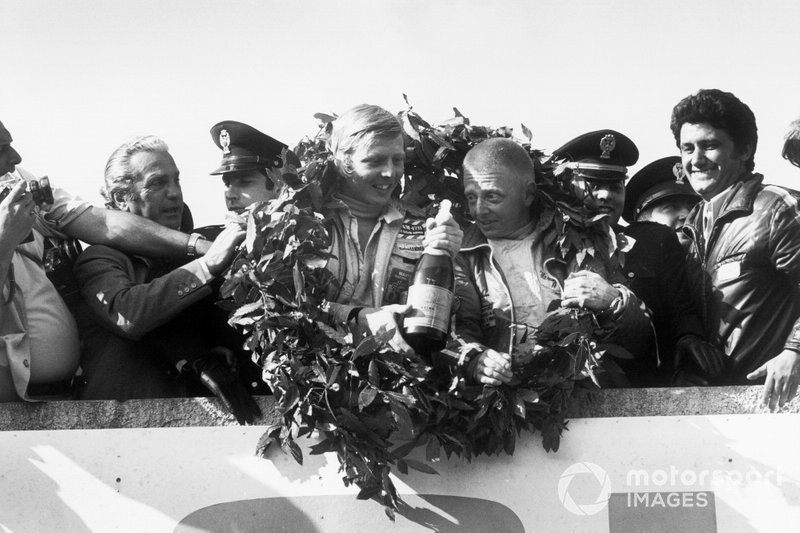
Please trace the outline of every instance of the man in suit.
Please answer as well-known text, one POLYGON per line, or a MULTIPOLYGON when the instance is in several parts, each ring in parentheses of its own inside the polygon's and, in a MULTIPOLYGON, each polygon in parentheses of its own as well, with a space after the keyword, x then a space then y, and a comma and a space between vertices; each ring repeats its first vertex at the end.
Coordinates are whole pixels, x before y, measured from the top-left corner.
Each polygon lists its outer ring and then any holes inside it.
MULTIPOLYGON (((170 368, 197 378, 222 400, 241 423, 250 422, 259 414, 257 406, 236 377, 232 346, 226 346, 200 306, 209 305, 208 298, 215 294, 213 283, 229 265, 236 247, 244 237, 244 231, 237 225, 229 225, 216 237, 205 256, 186 262, 164 262, 151 257, 128 254, 107 246, 90 246, 79 258, 75 266, 75 272, 87 309, 99 327, 87 330, 88 349, 82 362, 87 383, 83 399, 118 399, 183 395, 182 384, 167 376, 162 370, 166 362, 170 368)), ((110 207, 131 213, 173 229, 181 227, 184 207, 178 169, 164 142, 153 136, 143 136, 125 143, 113 152, 106 165, 104 195, 110 207)))

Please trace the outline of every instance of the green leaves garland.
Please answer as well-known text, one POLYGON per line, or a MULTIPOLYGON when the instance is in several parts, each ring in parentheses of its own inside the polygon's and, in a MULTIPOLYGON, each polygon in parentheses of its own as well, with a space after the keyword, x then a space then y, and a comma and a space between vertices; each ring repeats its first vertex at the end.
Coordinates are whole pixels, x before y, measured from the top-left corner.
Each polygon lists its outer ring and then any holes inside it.
MULTIPOLYGON (((481 454, 513 453, 520 433, 540 431, 545 450, 557 451, 574 389, 589 386, 605 354, 594 339, 604 335, 590 311, 556 309, 534 333, 540 347, 515 369, 521 380, 515 386, 487 387, 468 384, 456 359, 463 354, 405 357, 388 349, 387 338, 371 337, 355 342, 350 331, 326 323, 322 310, 328 297, 336 292, 338 282, 325 267, 331 240, 321 209, 336 177, 325 143, 335 116, 316 114, 321 123, 317 136, 300 141, 294 152, 285 154, 284 179, 291 186, 285 198, 255 207, 249 216, 246 239, 229 272, 221 291, 231 308, 230 323, 247 332, 247 346, 260 360, 265 380, 273 390, 281 422, 269 427, 258 443, 257 452, 265 455, 272 446, 279 446, 302 465, 303 455, 296 439, 318 432, 319 442, 310 448, 312 454, 336 452, 344 484, 359 486, 359 499, 378 499, 392 520, 401 502, 389 473, 394 469, 404 474, 411 469, 435 475, 431 462, 454 455, 468 460, 481 454), (424 448, 427 463, 408 457, 418 446, 424 448)), ((493 136, 512 137, 512 129, 474 126, 460 113, 442 125, 432 126, 409 108, 400 114, 408 149, 403 198, 422 206, 443 198, 450 198, 462 218, 466 217, 461 170, 462 158, 474 144, 493 136)), ((540 171, 538 209, 551 220, 564 272, 614 262, 616 247, 606 223, 588 215, 565 183, 558 183, 547 164, 541 164, 544 154, 530 148, 531 132, 522 126, 528 142, 523 141, 540 171)))

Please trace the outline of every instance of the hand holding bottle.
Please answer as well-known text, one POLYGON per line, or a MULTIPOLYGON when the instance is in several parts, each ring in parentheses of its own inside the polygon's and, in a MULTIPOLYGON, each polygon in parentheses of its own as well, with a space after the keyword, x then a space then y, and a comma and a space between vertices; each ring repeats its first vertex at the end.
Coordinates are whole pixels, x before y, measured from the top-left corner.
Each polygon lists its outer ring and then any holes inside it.
POLYGON ((455 258, 459 251, 463 237, 463 232, 458 224, 450 212, 451 202, 448 200, 442 200, 439 211, 435 218, 430 218, 426 220, 426 232, 422 243, 429 254, 431 250, 441 250, 449 254, 451 258, 455 258))
POLYGON ((425 249, 417 264, 408 293, 407 303, 411 306, 411 311, 405 318, 403 335, 408 344, 418 353, 427 355, 445 348, 450 326, 451 311, 454 295, 454 273, 452 257, 458 252, 463 234, 450 214, 450 201, 444 200, 435 219, 426 221, 428 228, 425 239, 425 249))

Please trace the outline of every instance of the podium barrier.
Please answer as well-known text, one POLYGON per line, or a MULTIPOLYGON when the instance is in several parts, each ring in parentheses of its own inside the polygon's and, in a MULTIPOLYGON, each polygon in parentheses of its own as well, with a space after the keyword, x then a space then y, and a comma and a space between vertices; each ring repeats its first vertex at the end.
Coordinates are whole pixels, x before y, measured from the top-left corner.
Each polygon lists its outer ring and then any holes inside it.
MULTIPOLYGON (((522 435, 513 456, 479 457, 470 462, 455 458, 431 464, 440 474, 395 474, 395 482, 405 503, 393 524, 377 502, 356 500, 357 488, 343 486, 334 455, 312 456, 307 453, 315 439, 299 439, 304 455, 303 467, 277 449, 265 460, 253 454, 264 426, 240 427, 212 398, 0 404, 0 531, 165 531, 517 531, 796 531, 800 518, 800 399, 773 415, 757 405, 762 387, 667 389, 622 389, 593 392, 576 406, 558 453, 544 453, 539 435, 522 435)), ((272 398, 257 399, 265 413, 272 413, 272 398)))

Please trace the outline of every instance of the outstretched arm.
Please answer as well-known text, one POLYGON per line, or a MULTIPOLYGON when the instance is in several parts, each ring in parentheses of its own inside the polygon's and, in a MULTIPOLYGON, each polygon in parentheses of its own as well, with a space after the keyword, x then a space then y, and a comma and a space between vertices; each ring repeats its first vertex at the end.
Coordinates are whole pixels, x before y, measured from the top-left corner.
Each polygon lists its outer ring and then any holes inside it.
POLYGON ((194 303, 211 293, 208 283, 223 271, 232 259, 235 248, 244 239, 244 232, 236 226, 229 226, 217 237, 206 255, 149 281, 145 281, 147 273, 142 271, 145 267, 134 263, 128 255, 106 246, 92 246, 82 253, 75 265, 75 274, 83 297, 96 320, 105 327, 126 338, 136 339, 173 318, 194 303))
MULTIPOLYGON (((163 226, 140 216, 121 211, 90 207, 63 228, 64 232, 73 237, 90 244, 101 244, 125 251, 150 257, 177 257, 186 255, 189 235, 163 226)), ((200 239, 197 244, 197 251, 201 256, 209 249, 210 242, 200 239)))

